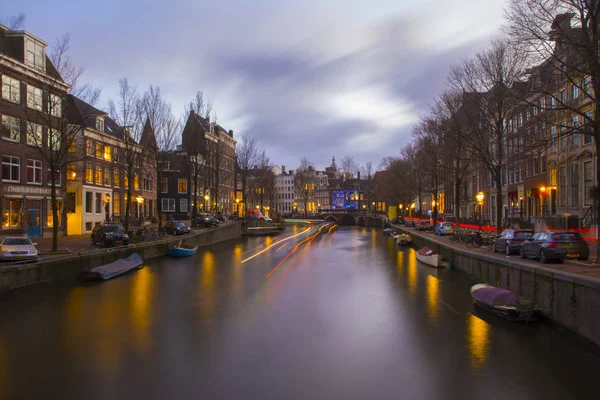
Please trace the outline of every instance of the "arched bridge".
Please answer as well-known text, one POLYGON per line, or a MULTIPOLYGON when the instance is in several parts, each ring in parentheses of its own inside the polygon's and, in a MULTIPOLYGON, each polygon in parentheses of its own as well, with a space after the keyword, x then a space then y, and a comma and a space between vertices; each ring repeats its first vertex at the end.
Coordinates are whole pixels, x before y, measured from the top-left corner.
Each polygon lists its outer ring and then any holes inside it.
POLYGON ((381 227, 384 225, 384 220, 379 217, 370 216, 362 214, 346 213, 329 213, 324 216, 324 221, 334 222, 340 225, 350 226, 354 226, 381 227))

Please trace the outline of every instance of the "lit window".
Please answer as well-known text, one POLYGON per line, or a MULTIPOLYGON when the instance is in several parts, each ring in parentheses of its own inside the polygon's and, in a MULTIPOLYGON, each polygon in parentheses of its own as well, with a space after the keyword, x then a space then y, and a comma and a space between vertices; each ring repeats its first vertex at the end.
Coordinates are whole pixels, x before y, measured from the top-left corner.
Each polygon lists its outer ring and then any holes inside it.
POLYGON ((124 186, 127 190, 129 187, 129 178, 128 174, 124 174, 123 179, 124 186))
POLYGON ((95 183, 101 185, 102 183, 102 167, 98 165, 96 165, 95 170, 95 183))
POLYGON ((19 182, 20 180, 20 158, 11 156, 2 156, 2 181, 19 182))
POLYGON ((104 147, 104 159, 107 161, 111 161, 112 159, 112 147, 107 145, 105 146, 104 147))
POLYGON ((163 176, 160 181, 161 193, 167 193, 168 191, 168 178, 164 178, 163 176))
POLYGON ((28 38, 26 42, 26 64, 38 70, 45 71, 45 64, 44 45, 30 38, 28 38))
POLYGON ((103 144, 97 143, 95 145, 95 156, 98 158, 103 158, 104 151, 103 147, 105 146, 101 145, 103 144))
POLYGON ((1 79, 2 79, 2 98, 16 103, 20 103, 20 81, 16 79, 3 75, 1 79))
POLYGON ((77 166, 74 164, 68 164, 67 167, 67 180, 75 180, 77 176, 77 166))
POLYGON ((42 162, 38 160, 34 160, 28 159, 27 162, 27 183, 40 184, 42 183, 42 162))
POLYGON ((62 103, 63 99, 59 96, 52 94, 49 97, 49 105, 48 103, 49 112, 52 116, 59 117, 59 119, 62 115, 62 103))
POLYGON ((31 85, 27 85, 27 107, 41 111, 42 109, 42 90, 31 85))
POLYGON ((11 117, 7 115, 3 115, 2 117, 3 133, 5 133, 6 137, 10 139, 15 141, 20 142, 21 136, 21 121, 17 118, 11 117))
POLYGON ((115 167, 113 174, 113 186, 115 187, 119 187, 120 185, 120 173, 118 169, 116 168, 115 167))
MULTIPOLYGON (((51 200, 49 198, 48 203, 47 224, 48 228, 53 226, 53 213, 51 200)), ((62 221, 61 220, 61 214, 63 206, 63 204, 61 201, 57 201, 56 204, 58 224, 60 226, 62 221)))
POLYGON ((139 175, 138 173, 134 173, 134 188, 135 190, 139 190, 140 189, 139 180, 139 175))
POLYGON ((179 178, 178 181, 178 193, 183 194, 187 193, 187 179, 183 178, 179 178))
POLYGON ((106 186, 110 186, 111 178, 111 172, 110 168, 105 168, 104 171, 104 185, 106 186))
POLYGON ((90 162, 86 162, 86 182, 89 183, 93 183, 93 164, 90 162))
POLYGON ((114 192, 113 195, 113 214, 115 215, 119 215, 120 211, 120 193, 118 192, 114 192))

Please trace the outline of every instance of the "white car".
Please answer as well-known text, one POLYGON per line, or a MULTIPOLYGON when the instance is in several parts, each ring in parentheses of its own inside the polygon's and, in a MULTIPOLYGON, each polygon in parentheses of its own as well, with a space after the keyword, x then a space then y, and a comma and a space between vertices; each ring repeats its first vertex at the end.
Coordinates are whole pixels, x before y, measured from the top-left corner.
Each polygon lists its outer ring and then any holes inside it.
POLYGON ((38 243, 32 243, 28 237, 6 237, 0 244, 0 260, 7 261, 18 261, 25 260, 34 261, 38 260, 38 252, 35 247, 38 243))

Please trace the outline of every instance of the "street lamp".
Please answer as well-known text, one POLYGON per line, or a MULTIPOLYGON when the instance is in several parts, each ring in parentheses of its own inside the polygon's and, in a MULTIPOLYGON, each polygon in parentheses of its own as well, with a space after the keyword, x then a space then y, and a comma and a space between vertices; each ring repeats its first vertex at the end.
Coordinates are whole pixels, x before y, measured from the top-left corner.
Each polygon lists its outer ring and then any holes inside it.
POLYGON ((546 186, 542 186, 540 189, 541 195, 541 210, 542 216, 544 215, 545 203, 546 186))
POLYGON ((207 203, 209 199, 209 195, 207 194, 205 194, 204 199, 205 200, 204 205, 204 209, 207 210, 207 203))
POLYGON ((479 227, 479 231, 481 231, 482 219, 482 209, 483 205, 484 197, 485 196, 483 192, 479 192, 476 196, 476 199, 480 209, 480 216, 479 227))

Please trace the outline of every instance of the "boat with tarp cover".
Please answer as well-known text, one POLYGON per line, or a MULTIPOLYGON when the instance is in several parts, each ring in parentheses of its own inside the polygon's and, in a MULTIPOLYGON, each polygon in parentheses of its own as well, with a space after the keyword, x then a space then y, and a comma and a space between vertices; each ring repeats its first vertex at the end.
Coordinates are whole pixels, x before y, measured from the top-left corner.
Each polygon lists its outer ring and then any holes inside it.
POLYGON ((434 251, 434 250, 427 247, 424 247, 418 251, 417 250, 416 256, 417 260, 423 263, 433 267, 437 268, 441 266, 441 256, 434 251))
POLYGON ((511 321, 530 321, 535 319, 536 315, 533 303, 526 299, 519 296, 513 292, 507 289, 494 287, 486 284, 476 284, 471 289, 471 294, 476 304, 482 308, 496 315, 511 321))
POLYGON ((102 266, 96 267, 82 273, 82 278, 90 280, 98 279, 107 280, 134 270, 142 268, 143 261, 139 254, 134 253, 129 256, 115 261, 111 263, 102 266))

